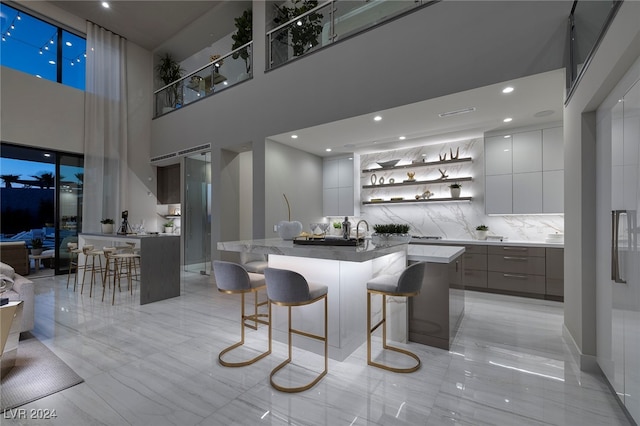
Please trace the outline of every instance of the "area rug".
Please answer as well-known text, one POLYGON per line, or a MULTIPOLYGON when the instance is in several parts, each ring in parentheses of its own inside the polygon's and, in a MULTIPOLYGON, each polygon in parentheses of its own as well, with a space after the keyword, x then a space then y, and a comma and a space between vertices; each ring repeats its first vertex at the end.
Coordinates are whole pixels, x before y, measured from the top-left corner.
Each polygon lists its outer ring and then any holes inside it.
POLYGON ((29 333, 24 333, 19 343, 15 366, 7 374, 0 383, 0 411, 9 410, 50 395, 83 382, 83 379, 35 337, 29 333))

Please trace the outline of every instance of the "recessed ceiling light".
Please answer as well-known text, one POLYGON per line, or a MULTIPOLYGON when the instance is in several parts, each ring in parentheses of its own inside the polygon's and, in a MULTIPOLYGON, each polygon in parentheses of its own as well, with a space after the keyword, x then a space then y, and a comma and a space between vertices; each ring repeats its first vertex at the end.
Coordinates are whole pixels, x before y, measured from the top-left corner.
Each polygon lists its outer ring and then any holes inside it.
POLYGON ((333 150, 330 148, 326 148, 325 152, 326 150, 326 152, 330 152, 333 150))
POLYGON ((399 140, 404 140, 407 138, 405 136, 401 136, 400 135, 399 140))
POLYGON ((72 45, 72 43, 68 41, 64 44, 66 44, 66 46, 71 47, 72 45))
POLYGON ((109 8, 110 6, 108 2, 104 1, 103 3, 102 1, 102 6, 105 8, 109 8))
POLYGON ((514 91, 514 88, 510 86, 506 87, 502 90, 502 93, 506 94, 510 93, 514 91))
POLYGON ((50 59, 49 64, 55 65, 56 62, 52 60, 51 61, 50 59))
POLYGON ((503 121, 503 122, 507 123, 512 121, 512 118, 508 117, 509 118, 505 118, 503 121))
POLYGON ((474 107, 467 107, 469 108, 464 108, 462 109, 445 112, 439 114, 439 118, 440 116, 441 118, 451 116, 473 112, 477 109, 474 107))
POLYGON ((504 138, 507 139, 511 137, 511 135, 505 135, 504 138))
POLYGON ((378 115, 379 116, 375 116, 374 119, 374 121, 381 121, 382 119, 382 117, 378 115))
POLYGON ((292 135, 291 136, 292 139, 297 139, 298 137, 298 135, 294 134, 292 135))
POLYGON ((43 153, 44 157, 51 157, 51 154, 49 153, 44 153, 44 155, 43 153))

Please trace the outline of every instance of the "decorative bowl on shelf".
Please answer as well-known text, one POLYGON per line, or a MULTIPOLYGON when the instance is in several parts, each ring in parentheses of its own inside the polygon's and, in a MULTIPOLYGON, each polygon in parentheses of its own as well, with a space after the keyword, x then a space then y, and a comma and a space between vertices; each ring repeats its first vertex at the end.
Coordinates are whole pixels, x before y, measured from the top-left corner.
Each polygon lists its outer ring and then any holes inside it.
POLYGON ((382 162, 377 162, 378 165, 383 168, 390 168, 395 166, 400 160, 398 159, 393 159, 395 160, 391 160, 382 162))

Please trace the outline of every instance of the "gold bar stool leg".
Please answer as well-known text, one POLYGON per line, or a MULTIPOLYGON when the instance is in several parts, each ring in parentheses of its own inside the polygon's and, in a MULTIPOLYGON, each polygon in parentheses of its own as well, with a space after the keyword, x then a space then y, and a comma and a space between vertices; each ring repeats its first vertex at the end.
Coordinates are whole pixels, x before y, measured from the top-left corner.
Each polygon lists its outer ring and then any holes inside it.
POLYGON ((371 280, 367 284, 367 364, 376 367, 389 371, 400 373, 410 373, 419 369, 421 365, 421 360, 417 355, 407 350, 389 345, 387 342, 386 323, 386 300, 387 296, 411 297, 418 294, 423 284, 424 278, 425 262, 420 262, 412 265, 405 269, 399 277, 388 275, 382 275, 371 280), (373 361, 371 354, 371 337, 375 330, 382 326, 382 344, 383 350, 387 350, 402 354, 412 358, 416 362, 410 367, 403 368, 391 366, 373 361), (382 316, 380 321, 373 326, 371 320, 371 298, 373 294, 378 294, 382 296, 382 316))
MULTIPOLYGON (((317 384, 328 373, 328 310, 327 287, 322 285, 308 283, 301 275, 293 271, 271 268, 265 268, 265 275, 269 300, 269 314, 271 319, 272 304, 288 307, 288 357, 270 372, 270 383, 272 387, 282 392, 293 393, 308 390, 317 384), (304 385, 296 387, 288 387, 277 384, 274 379, 277 373, 292 361, 292 333, 324 342, 324 369, 310 382, 304 385), (292 323, 292 307, 312 304, 324 299, 324 335, 318 335, 293 328, 292 323)), ((272 323, 269 323, 269 336, 272 337, 272 323)))
POLYGON ((220 352, 218 357, 220 364, 226 367, 240 367, 249 365, 254 363, 270 354, 272 350, 271 339, 268 340, 268 350, 248 360, 236 362, 225 361, 223 358, 226 354, 245 344, 245 327, 257 329, 258 323, 266 325, 270 325, 270 312, 267 314, 258 314, 258 307, 268 303, 266 302, 258 303, 258 291, 265 289, 265 283, 263 275, 252 273, 248 273, 241 265, 230 262, 214 261, 213 268, 216 284, 220 292, 231 294, 241 294, 241 336, 240 341, 224 349, 220 352), (254 293, 254 313, 250 315, 245 315, 245 294, 250 292, 254 293), (254 322, 255 326, 246 324, 246 320, 254 322), (261 318, 268 318, 265 320, 261 318))

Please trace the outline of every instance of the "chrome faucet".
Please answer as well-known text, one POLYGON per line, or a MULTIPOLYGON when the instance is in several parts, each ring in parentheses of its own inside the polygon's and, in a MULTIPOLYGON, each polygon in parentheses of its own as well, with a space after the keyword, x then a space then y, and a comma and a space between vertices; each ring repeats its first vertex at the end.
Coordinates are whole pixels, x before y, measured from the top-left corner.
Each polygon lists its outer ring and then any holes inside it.
POLYGON ((360 240, 359 239, 359 228, 360 224, 364 222, 364 223, 366 226, 366 231, 369 231, 369 225, 367 221, 365 220, 361 220, 357 222, 356 229, 356 241, 360 240))

